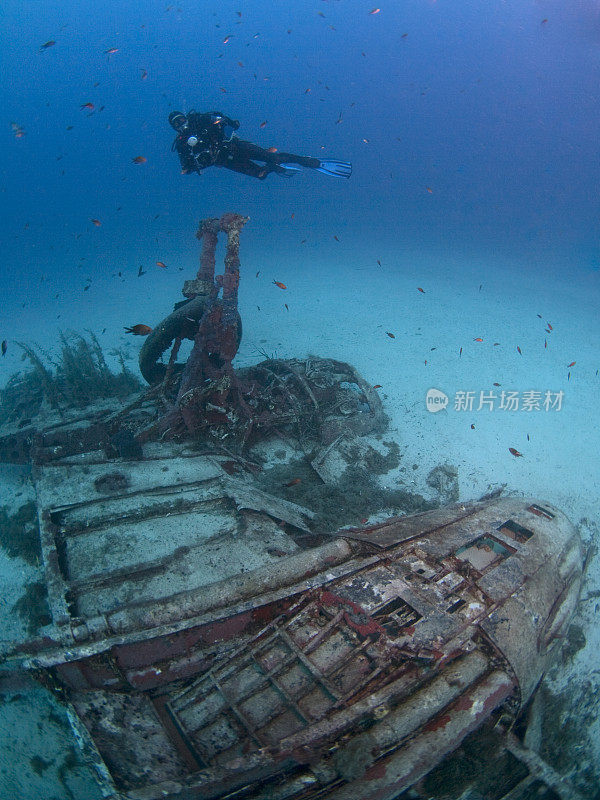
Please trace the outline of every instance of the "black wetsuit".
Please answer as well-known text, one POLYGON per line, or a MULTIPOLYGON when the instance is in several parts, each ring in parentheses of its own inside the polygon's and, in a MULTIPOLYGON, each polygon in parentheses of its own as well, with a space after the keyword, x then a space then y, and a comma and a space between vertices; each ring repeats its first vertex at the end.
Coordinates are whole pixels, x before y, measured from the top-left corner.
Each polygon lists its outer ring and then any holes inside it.
POLYGON ((268 150, 248 141, 242 140, 233 135, 228 139, 224 128, 230 127, 237 131, 240 123, 218 112, 200 113, 191 110, 187 115, 188 126, 178 134, 171 149, 178 152, 183 173, 200 172, 207 167, 214 166, 224 167, 263 180, 271 172, 287 173, 282 164, 291 163, 310 168, 317 168, 320 163, 319 159, 284 152, 268 150), (198 139, 196 143, 189 143, 190 137, 198 139))

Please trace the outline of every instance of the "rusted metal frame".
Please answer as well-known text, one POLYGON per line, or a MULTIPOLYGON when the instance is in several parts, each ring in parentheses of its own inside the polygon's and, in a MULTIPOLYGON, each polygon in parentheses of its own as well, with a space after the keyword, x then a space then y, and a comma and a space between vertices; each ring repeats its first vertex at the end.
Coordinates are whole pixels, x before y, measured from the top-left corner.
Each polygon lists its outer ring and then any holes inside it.
MULTIPOLYGON (((373 681, 381 674, 389 668, 389 662, 383 665, 379 664, 371 672, 364 676, 362 680, 355 684, 350 691, 343 696, 333 707, 339 707, 347 704, 350 699, 358 694, 362 689, 373 681)), ((358 647, 351 651, 343 658, 341 662, 336 663, 335 669, 328 673, 328 677, 336 674, 353 658, 373 643, 369 639, 365 639, 358 647)))
MULTIPOLYGON (((426 577, 416 572, 410 572, 417 580, 407 580, 406 573, 402 573, 399 577, 406 586, 407 592, 402 586, 402 592, 413 595, 421 601, 425 601, 427 605, 431 606, 431 598, 429 592, 435 592, 434 585, 449 572, 457 572, 462 579, 461 591, 465 591, 465 584, 476 596, 481 596, 486 605, 491 603, 479 586, 473 581, 472 576, 464 575, 464 563, 451 561, 449 567, 446 560, 453 557, 450 556, 434 564, 439 567, 433 578, 426 577)), ((388 560, 392 564, 402 565, 406 558, 415 555, 427 565, 433 567, 428 560, 412 551, 407 552, 404 548, 407 540, 387 550, 381 558, 381 563, 386 566, 385 561, 388 560)), ((402 600, 417 613, 421 614, 413 605, 410 600, 406 600, 400 595, 402 600)), ((420 535, 417 539, 423 539, 420 535)))
MULTIPOLYGON (((311 723, 302 712, 297 702, 281 684, 277 681, 276 674, 286 668, 292 665, 293 661, 287 663, 284 668, 281 664, 274 670, 270 670, 265 673, 263 668, 254 656, 253 659, 256 664, 276 691, 282 695, 288 706, 296 715, 303 725, 307 726, 311 723)), ((280 715, 281 712, 278 708, 274 713, 262 721, 261 725, 263 726, 274 718, 280 715)), ((302 699, 310 691, 308 691, 299 696, 298 700, 302 699)))
POLYGON ((211 674, 210 678, 214 683, 219 693, 223 698, 229 708, 237 719, 246 730, 248 734, 259 747, 264 747, 268 745, 268 742, 262 740, 257 731, 257 727, 250 722, 239 708, 237 703, 232 700, 227 694, 214 674, 211 674))
MULTIPOLYGON (((422 618, 415 609, 412 608, 408 602, 404 601, 407 607, 404 611, 402 618, 397 611, 394 611, 389 614, 390 619, 397 625, 399 629, 405 628, 415 624, 422 618), (418 618, 417 620, 412 620, 409 618, 416 614, 417 614, 418 618)), ((381 624, 385 627, 385 623, 381 624)))
POLYGON ((165 732, 190 771, 195 772, 206 766, 209 762, 197 749, 187 735, 185 730, 181 725, 170 707, 168 700, 168 696, 162 695, 159 695, 149 698, 165 732))
MULTIPOLYGON (((373 642, 367 637, 366 637, 344 655, 341 659, 336 661, 327 675, 328 678, 334 675, 344 668, 347 663, 352 660, 373 642)), ((330 621, 319 634, 319 645, 325 636, 325 632, 330 637, 335 630, 341 631, 339 624, 345 616, 346 610, 342 609, 333 616, 330 621)), ((373 679, 383 668, 378 666, 346 695, 340 699, 336 705, 340 703, 344 703, 359 690, 364 685, 373 679)), ((306 656, 315 649, 314 639, 311 639, 307 646, 302 649, 306 656)), ((320 606, 318 600, 313 600, 304 611, 310 611, 311 607, 316 609, 320 606)))
MULTIPOLYGON (((273 682, 272 677, 295 662, 292 656, 272 670, 266 671, 252 655, 247 654, 241 662, 236 662, 234 669, 230 670, 227 676, 219 675, 218 684, 222 685, 229 679, 232 673, 236 673, 248 666, 258 666, 260 670, 259 676, 256 683, 237 694, 236 701, 238 705, 269 686, 273 682)), ((190 707, 201 703, 209 697, 214 690, 214 686, 210 686, 210 680, 217 685, 217 679, 214 673, 219 671, 214 669, 209 675, 203 676, 202 681, 209 685, 202 689, 202 694, 195 695, 181 705, 177 701, 177 714, 182 713, 190 707)), ((201 723, 203 727, 218 718, 223 710, 216 710, 201 723)))
MULTIPOLYGON (((371 718, 375 708, 388 703, 396 704, 416 690, 423 681, 423 672, 415 669, 372 693, 360 699, 349 708, 345 707, 301 730, 279 741, 279 750, 276 756, 278 764, 282 765, 285 759, 292 759, 291 767, 297 766, 297 758, 292 754, 305 749, 316 756, 320 748, 325 747, 333 740, 354 728, 358 719, 371 718)), ((252 779, 246 770, 239 776, 228 771, 226 777, 222 769, 216 768, 211 771, 211 776, 193 783, 193 788, 197 789, 201 798, 215 798, 222 795, 225 787, 230 791, 252 784, 252 779)), ((273 757, 265 753, 254 753, 248 757, 247 767, 254 773, 259 773, 264 780, 273 772, 273 757)), ((341 779, 335 784, 328 783, 327 788, 321 790, 315 797, 324 797, 336 785, 342 785, 341 779)), ((285 799, 296 795, 292 790, 285 794, 285 799)), ((285 783, 286 790, 294 782, 293 778, 285 783)), ((484 658, 479 654, 478 659, 484 664, 484 658)), ((306 788, 306 783, 302 783, 299 790, 306 788)), ((315 775, 308 773, 313 780, 315 775)))
MULTIPOLYGON (((341 661, 336 661, 331 670, 325 676, 325 673, 320 673, 328 679, 332 676, 340 672, 343 667, 371 644, 370 640, 366 639, 359 644, 359 645, 348 652, 341 661)), ((332 706, 334 708, 342 706, 346 704, 349 698, 356 694, 365 685, 371 681, 382 671, 382 667, 379 666, 366 676, 346 694, 338 699, 332 706)), ((272 680, 278 690, 281 690, 285 697, 288 698, 287 692, 274 681, 276 675, 289 667, 297 657, 292 652, 291 655, 279 664, 272 670, 265 674, 272 680)), ((315 687, 311 684, 303 694, 298 697, 298 701, 312 692, 315 687)), ((298 710, 299 715, 303 722, 308 723, 304 718, 300 711, 298 710)), ((343 618, 343 611, 334 618, 343 618)), ((294 701, 289 697, 290 702, 296 705, 296 701, 294 701)), ((328 630, 331 635, 332 628, 328 626, 328 630)), ((303 649, 304 654, 307 655, 307 650, 303 649)), ((313 644, 312 639, 309 644, 313 644)), ((314 646, 311 651, 315 649, 314 646)))
MULTIPOLYGON (((339 622, 343 619, 344 611, 342 609, 333 616, 319 632, 316 636, 312 637, 311 639, 304 648, 304 652, 307 656, 322 643, 322 641, 330 635, 332 629, 337 626, 339 622)), ((316 607, 316 603, 313 602, 309 605, 316 607)))
MULTIPOLYGON (((215 673, 219 673, 221 682, 225 682, 241 668, 240 664, 235 662, 237 653, 233 652, 230 665, 217 665, 199 678, 195 683, 177 696, 177 703, 178 713, 192 705, 201 702, 209 696, 214 688, 209 685, 206 690, 201 687, 203 683, 209 683, 215 673)), ((263 647, 255 647, 243 655, 242 664, 246 662, 250 663, 254 652, 263 647)), ((278 637, 278 633, 275 629, 264 641, 264 647, 268 646, 278 637)), ((253 695, 257 687, 241 695, 238 699, 243 700, 253 695)), ((266 674, 265 670, 261 668, 263 673, 266 674)), ((274 624, 270 623, 269 628, 274 624)), ((249 647, 249 643, 244 649, 249 647)), ((218 711, 214 717, 218 716, 218 711)))
POLYGON ((322 686, 326 691, 335 701, 339 701, 341 697, 338 691, 329 681, 325 674, 321 672, 311 660, 306 657, 302 651, 289 635, 284 630, 280 630, 280 636, 296 654, 298 658, 310 672, 314 677, 316 682, 322 686))
MULTIPOLYGON (((277 632, 259 646, 253 647, 249 655, 254 659, 266 678, 273 683, 276 689, 281 692, 305 724, 309 724, 295 702, 287 692, 276 680, 276 676, 291 666, 298 657, 298 652, 302 652, 306 656, 320 645, 326 637, 331 635, 336 630, 340 630, 336 626, 343 618, 345 612, 341 611, 336 614, 319 634, 319 641, 315 642, 313 637, 305 648, 300 648, 289 635, 289 641, 294 642, 294 650, 290 649, 289 654, 275 667, 266 673, 257 658, 258 651, 270 646, 274 638, 295 621, 295 616, 288 619, 283 626, 279 627, 277 632)), ((371 644, 370 640, 365 639, 359 645, 348 652, 341 661, 337 661, 325 677, 329 679, 332 675, 336 674, 350 661, 371 644)), ((343 705, 364 686, 374 679, 382 671, 384 667, 378 666, 353 687, 351 691, 345 695, 338 698, 333 707, 343 705)), ((237 699, 240 702, 260 690, 266 684, 262 684, 237 699)), ((316 606, 316 601, 313 601, 298 613, 310 613, 312 607, 316 606)), ((315 686, 310 686, 303 694, 299 696, 298 700, 312 692, 315 686)), ((305 666, 307 662, 301 661, 305 666)), ((277 715, 277 711, 271 718, 277 715)), ((284 641, 288 643, 287 637, 284 641)), ((319 671, 320 676, 324 674, 319 671)))
MULTIPOLYGON (((296 663, 295 656, 291 652, 287 658, 271 671, 265 671, 261 664, 250 654, 244 658, 241 664, 236 664, 233 671, 238 672, 243 666, 255 664, 260 670, 259 682, 236 696, 236 707, 269 686, 274 687, 276 691, 280 693, 305 726, 310 723, 302 713, 296 702, 289 694, 275 679, 276 675, 296 663)), ((218 709, 204 720, 200 728, 205 728, 217 719, 223 714, 223 709, 218 709)), ((281 708, 277 708, 272 713, 261 720, 261 728, 281 714, 281 708)), ((194 704, 193 701, 187 703, 184 707, 178 708, 177 714, 194 704)), ((208 698, 214 687, 210 687, 208 692, 200 699, 208 698)), ((315 687, 312 683, 310 690, 315 687)), ((229 705, 233 704, 227 701, 229 705)))
MULTIPOLYGON (((285 698, 291 708, 305 725, 309 724, 297 703, 277 680, 278 675, 299 661, 309 672, 313 679, 313 684, 297 699, 300 699, 310 693, 319 684, 325 685, 327 691, 335 696, 335 688, 326 685, 323 674, 308 660, 301 657, 302 651, 292 638, 280 627, 276 627, 273 632, 268 638, 252 648, 245 654, 241 663, 232 663, 228 670, 229 674, 237 672, 246 664, 254 663, 262 673, 260 682, 238 695, 237 700, 238 704, 253 696, 270 684, 285 698), (280 663, 270 670, 266 671, 258 659, 259 652, 273 645, 278 638, 283 640, 287 647, 288 653, 280 663)), ((263 721, 262 725, 279 715, 281 711, 277 710, 263 721)), ((221 712, 216 712, 212 718, 217 718, 221 712)), ((221 680, 227 679, 229 675, 225 677, 221 674, 221 680)), ((270 625, 275 626, 275 622, 270 625)))
MULTIPOLYGON (((293 754, 304 751, 317 757, 320 749, 327 748, 332 741, 355 728, 357 721, 366 718, 371 719, 375 708, 385 704, 398 702, 414 691, 423 680, 423 673, 413 670, 413 672, 360 699, 349 708, 345 707, 301 730, 281 740, 276 755, 277 763, 282 763, 279 759, 293 758, 293 766, 297 766, 297 758, 293 754)), ((249 768, 266 777, 270 772, 273 763, 271 755, 255 753, 250 757, 249 768)), ((216 776, 202 783, 202 797, 216 797, 222 795, 225 778, 216 776)), ((231 790, 250 784, 251 780, 246 772, 239 777, 231 775, 226 787, 231 790)), ((334 786, 329 783, 326 788, 314 794, 315 798, 325 796, 334 786)), ((311 781, 311 791, 317 792, 315 784, 311 781)), ((291 791, 284 796, 288 798, 296 795, 291 791)), ((294 778, 284 784, 287 790, 294 778)), ((337 783, 342 784, 341 778, 337 783)))
POLYGON ((483 571, 477 570, 470 562, 461 560, 453 554, 450 554, 441 559, 441 563, 448 568, 448 572, 456 572, 462 579, 462 583, 452 590, 453 593, 465 591, 465 587, 475 595, 480 597, 489 609, 495 604, 480 586, 477 582, 484 575, 487 570, 483 571))

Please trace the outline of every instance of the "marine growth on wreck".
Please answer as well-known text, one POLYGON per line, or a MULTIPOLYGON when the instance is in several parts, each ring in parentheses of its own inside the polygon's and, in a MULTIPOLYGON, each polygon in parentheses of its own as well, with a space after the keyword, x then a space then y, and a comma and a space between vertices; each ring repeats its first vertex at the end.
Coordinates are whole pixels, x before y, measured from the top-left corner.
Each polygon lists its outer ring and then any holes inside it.
POLYGON ((243 331, 238 306, 240 236, 248 218, 229 213, 201 222, 197 234, 202 243, 198 274, 184 283, 182 300, 148 335, 140 352, 140 371, 149 386, 142 389, 125 365, 117 376, 109 370, 95 337, 64 336, 60 360, 49 366, 32 346, 22 345, 35 370, 8 383, 0 449, 2 461, 32 464, 37 503, 22 520, 5 519, 3 546, 39 565, 44 580, 34 582, 17 610, 27 618, 27 635, 2 649, 3 671, 31 671, 67 705, 70 722, 92 765, 104 796, 122 800, 244 797, 258 800, 447 797, 447 777, 470 747, 485 747, 488 755, 457 788, 485 793, 485 776, 491 762, 500 764, 493 797, 526 798, 543 789, 546 797, 578 797, 564 778, 527 745, 525 715, 544 673, 555 659, 578 601, 583 571, 583 549, 577 531, 560 511, 543 499, 491 496, 459 503, 456 468, 442 462, 427 479, 437 498, 431 501, 406 489, 384 489, 377 478, 399 462, 398 445, 386 435, 387 420, 378 393, 351 365, 331 358, 270 358, 239 370, 233 364, 243 331), (219 235, 226 236, 224 271, 217 275, 216 248, 219 235), (177 361, 183 340, 193 341, 186 363, 177 361))

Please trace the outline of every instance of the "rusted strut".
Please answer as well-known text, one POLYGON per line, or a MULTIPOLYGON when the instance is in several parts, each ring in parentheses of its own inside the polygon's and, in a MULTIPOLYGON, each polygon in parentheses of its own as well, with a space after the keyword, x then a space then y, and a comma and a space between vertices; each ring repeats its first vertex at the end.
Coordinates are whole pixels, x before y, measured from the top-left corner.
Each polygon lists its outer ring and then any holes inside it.
POLYGON ((192 351, 184 368, 175 404, 165 419, 165 431, 174 435, 183 432, 183 427, 192 435, 204 426, 223 424, 234 421, 236 410, 243 404, 232 365, 239 343, 238 289, 239 283, 239 240, 241 229, 249 218, 227 212, 219 219, 203 219, 196 235, 203 243, 199 269, 196 279, 185 282, 183 294, 190 299, 203 294, 205 300, 192 351), (227 233, 227 243, 223 275, 215 275, 215 253, 219 231, 227 233))

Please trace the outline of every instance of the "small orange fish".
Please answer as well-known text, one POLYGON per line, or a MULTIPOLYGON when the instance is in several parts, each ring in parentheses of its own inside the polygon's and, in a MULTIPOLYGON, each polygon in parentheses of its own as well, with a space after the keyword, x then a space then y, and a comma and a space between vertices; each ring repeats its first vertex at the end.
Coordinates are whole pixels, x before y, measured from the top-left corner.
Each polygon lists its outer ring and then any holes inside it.
MULTIPOLYGON (((277 152, 277 148, 275 147, 269 147, 266 152, 273 153, 277 152)), ((292 216, 293 218, 293 215, 292 216)))
POLYGON ((428 193, 433 193, 433 191, 431 187, 425 187, 428 193))
POLYGON ((425 290, 423 288, 419 287, 417 287, 417 290, 422 293, 425 293, 425 290))
POLYGON ((53 46, 56 44, 55 40, 49 40, 40 46, 40 52, 53 46))
POLYGON ((106 50, 103 52, 109 56, 117 52, 118 52, 118 48, 114 47, 106 50))
POLYGON ((481 337, 477 337, 472 341, 479 342, 483 342, 483 338, 481 337))
POLYGON ((547 323, 547 328, 551 331, 553 330, 553 326, 548 322, 547 323))
POLYGON ((231 37, 229 35, 225 37, 223 41, 223 44, 227 44, 230 41, 231 37))
POLYGON ((470 427, 473 431, 475 429, 475 425, 473 424, 471 424, 470 427))
POLYGON ((143 80, 147 79, 148 75, 148 74, 146 69, 141 68, 141 79, 143 80))
POLYGON ((501 384, 497 382, 494 382, 493 384, 494 386, 499 387, 501 384))
POLYGON ((386 332, 387 336, 393 339, 395 339, 396 338, 394 334, 390 332, 386 332))
POLYGON ((509 451, 513 456, 517 457, 521 457, 524 455, 513 447, 508 447, 509 451))
POLYGON ((284 484, 283 483, 283 487, 288 488, 297 485, 301 482, 301 478, 295 478, 284 484))
POLYGON ((378 384, 376 384, 371 388, 375 389, 382 388, 382 385, 378 384))
POLYGON ((283 283, 279 281, 273 280, 273 283, 278 287, 283 290, 287 290, 287 286, 283 283))
POLYGON ((132 158, 132 162, 136 164, 142 164, 147 162, 147 158, 143 156, 139 156, 132 158))
POLYGON ((547 339, 545 339, 544 343, 544 347, 546 350, 547 346, 547 339))
POLYGON ((153 330, 150 326, 143 324, 137 324, 131 327, 124 327, 125 332, 140 336, 146 336, 153 330))
POLYGON ((157 261, 156 264, 158 267, 166 269, 167 267, 167 266, 164 262, 160 261, 157 261))
POLYGON ((518 353, 521 355, 522 355, 522 352, 520 347, 518 345, 516 348, 518 353))
POLYGON ((338 237, 336 236, 338 235, 334 235, 333 238, 338 242, 340 241, 338 237))
POLYGON ((462 351, 463 351, 462 345, 459 350, 459 357, 463 356, 462 355, 462 351))
POLYGON ((102 224, 100 220, 91 218, 93 219, 89 220, 97 227, 100 227, 101 225, 102 224))
POLYGON ((380 13, 380 8, 373 8, 369 13, 370 15, 374 15, 380 13))
POLYGON ((90 102, 86 102, 79 107, 82 109, 87 109, 91 111, 94 110, 94 104, 90 102))
POLYGON ((575 365, 576 363, 576 361, 573 361, 566 366, 569 368, 575 365))
POLYGON ((261 129, 263 128, 267 125, 267 121, 262 121, 259 126, 261 129))

